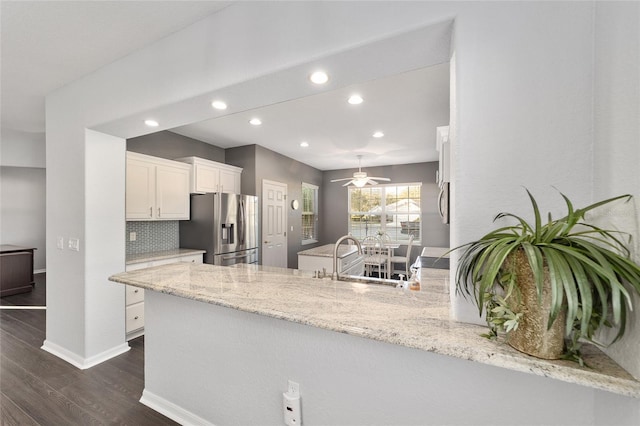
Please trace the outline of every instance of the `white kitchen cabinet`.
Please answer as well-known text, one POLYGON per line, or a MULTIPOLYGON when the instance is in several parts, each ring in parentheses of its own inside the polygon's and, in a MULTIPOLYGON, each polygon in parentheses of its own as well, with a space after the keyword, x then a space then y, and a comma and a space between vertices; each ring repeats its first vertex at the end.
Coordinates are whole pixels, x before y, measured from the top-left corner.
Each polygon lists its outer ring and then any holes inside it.
MULTIPOLYGON (((132 286, 125 286, 125 331, 127 340, 131 340, 144 334, 144 289, 132 286)), ((203 263, 203 252, 196 254, 186 254, 173 257, 139 262, 126 265, 125 270, 128 272, 151 267, 180 262, 196 263, 200 264, 203 263)))
POLYGON ((241 178, 242 168, 196 157, 183 157, 175 160, 180 161, 191 165, 190 180, 190 193, 204 193, 215 192, 232 193, 241 194, 241 178))
POLYGON ((188 220, 190 210, 189 189, 190 167, 183 163, 131 152, 127 152, 126 185, 126 219, 131 221, 138 220, 188 220))

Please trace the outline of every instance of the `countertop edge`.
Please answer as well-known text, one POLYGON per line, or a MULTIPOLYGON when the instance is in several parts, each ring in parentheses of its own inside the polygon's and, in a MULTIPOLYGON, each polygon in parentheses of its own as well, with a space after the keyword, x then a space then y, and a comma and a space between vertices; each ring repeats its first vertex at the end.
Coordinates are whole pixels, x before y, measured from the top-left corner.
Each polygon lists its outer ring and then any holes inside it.
MULTIPOLYGON (((124 279, 115 275, 108 278, 114 282, 135 286, 197 301, 246 312, 283 320, 336 332, 425 351, 520 372, 554 379, 605 391, 629 397, 640 399, 640 381, 615 377, 610 375, 584 369, 578 369, 567 367, 524 355, 518 357, 497 353, 489 353, 470 346, 463 348, 459 345, 455 345, 437 340, 427 346, 401 342, 392 334, 368 332, 366 329, 349 326, 336 327, 329 324, 314 321, 284 312, 267 309, 248 309, 238 304, 208 297, 201 297, 191 292, 187 292, 176 289, 172 291, 160 290, 143 282, 130 279, 124 279)), ((478 335, 486 330, 483 326, 478 326, 478 335)))

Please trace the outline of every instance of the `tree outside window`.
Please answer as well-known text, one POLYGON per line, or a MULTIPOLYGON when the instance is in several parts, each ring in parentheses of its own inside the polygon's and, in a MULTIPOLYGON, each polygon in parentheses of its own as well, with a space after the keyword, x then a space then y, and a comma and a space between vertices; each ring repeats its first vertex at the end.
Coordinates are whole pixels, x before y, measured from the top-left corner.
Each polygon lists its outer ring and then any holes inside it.
POLYGON ((317 236, 318 234, 318 186, 302 182, 302 244, 309 244, 318 242, 317 236))
POLYGON ((414 235, 414 240, 419 244, 421 237, 421 201, 420 197, 421 183, 412 183, 410 184, 378 185, 359 188, 355 187, 349 187, 349 232, 358 239, 362 239, 368 236, 374 236, 384 233, 390 236, 392 240, 400 243, 408 241, 410 235, 414 235))

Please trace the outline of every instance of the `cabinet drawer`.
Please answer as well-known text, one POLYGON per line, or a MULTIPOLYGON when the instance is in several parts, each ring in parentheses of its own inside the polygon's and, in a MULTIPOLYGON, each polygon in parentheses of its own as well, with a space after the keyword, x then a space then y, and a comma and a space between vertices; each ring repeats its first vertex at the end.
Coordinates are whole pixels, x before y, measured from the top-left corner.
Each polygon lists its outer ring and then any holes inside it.
POLYGON ((126 305, 128 306, 140 302, 144 301, 144 289, 138 287, 132 286, 126 286, 126 305))
POLYGON ((180 258, 179 260, 180 262, 193 263, 199 264, 203 263, 203 254, 196 254, 198 255, 185 256, 180 258))
POLYGON ((144 325, 144 303, 143 302, 137 304, 126 307, 126 333, 142 328, 144 325))

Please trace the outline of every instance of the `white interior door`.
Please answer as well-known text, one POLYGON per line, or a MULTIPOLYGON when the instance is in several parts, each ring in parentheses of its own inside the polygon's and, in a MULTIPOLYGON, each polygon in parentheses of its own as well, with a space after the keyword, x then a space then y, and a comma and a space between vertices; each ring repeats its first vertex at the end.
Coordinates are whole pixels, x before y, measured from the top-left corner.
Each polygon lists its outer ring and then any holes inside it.
POLYGON ((287 224, 286 205, 287 185, 282 183, 267 180, 263 180, 262 189, 262 265, 287 268, 287 238, 286 234, 287 224))

